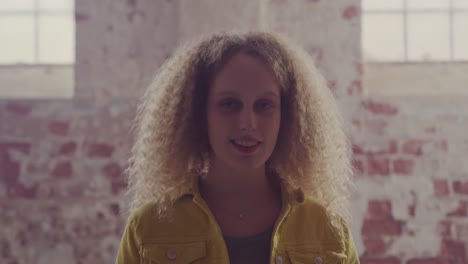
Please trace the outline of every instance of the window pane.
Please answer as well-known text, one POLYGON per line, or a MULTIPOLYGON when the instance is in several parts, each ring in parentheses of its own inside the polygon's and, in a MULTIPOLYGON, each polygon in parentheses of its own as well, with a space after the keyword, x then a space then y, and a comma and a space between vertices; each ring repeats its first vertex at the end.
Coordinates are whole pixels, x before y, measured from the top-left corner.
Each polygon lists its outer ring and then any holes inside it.
POLYGON ((34 21, 32 16, 17 16, 11 15, 9 16, 0 16, 0 37, 1 41, 0 50, 0 64, 32 63, 34 62, 34 21))
POLYGON ((399 10, 403 9, 403 0, 362 0, 362 8, 365 10, 399 10))
POLYGON ((454 8, 459 8, 468 9, 468 0, 453 0, 454 2, 454 8))
POLYGON ((56 11, 66 11, 71 12, 74 8, 74 0, 38 0, 39 2, 39 10, 56 11))
POLYGON ((425 61, 428 60, 446 60, 450 59, 449 28, 449 18, 448 14, 410 14, 408 17, 408 54, 409 60, 425 61))
POLYGON ((31 11, 34 9, 35 5, 35 0, 0 0, 0 11, 31 11))
POLYGON ((411 9, 441 9, 448 10, 450 7, 450 0, 408 0, 408 8, 411 9))
POLYGON ((404 49, 403 26, 403 14, 363 14, 363 28, 362 41, 364 50, 363 51, 365 59, 369 61, 400 61, 404 59, 404 49))
POLYGON ((39 63, 49 64, 69 64, 74 63, 75 32, 74 25, 74 20, 72 15, 44 15, 39 17, 39 63))
POLYGON ((454 59, 459 60, 468 60, 468 14, 455 14, 454 19, 454 59))

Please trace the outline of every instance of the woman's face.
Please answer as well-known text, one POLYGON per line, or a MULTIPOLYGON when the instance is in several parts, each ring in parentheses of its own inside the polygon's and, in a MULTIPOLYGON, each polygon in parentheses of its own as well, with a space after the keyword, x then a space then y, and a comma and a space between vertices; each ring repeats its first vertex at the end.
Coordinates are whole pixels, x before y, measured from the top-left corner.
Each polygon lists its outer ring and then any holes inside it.
POLYGON ((207 121, 209 142, 213 151, 214 162, 221 163, 225 166, 241 170, 250 170, 262 167, 271 155, 275 147, 280 127, 281 107, 280 87, 275 77, 269 68, 264 65, 260 60, 247 54, 239 53, 232 57, 215 78, 210 88, 207 104, 207 121))

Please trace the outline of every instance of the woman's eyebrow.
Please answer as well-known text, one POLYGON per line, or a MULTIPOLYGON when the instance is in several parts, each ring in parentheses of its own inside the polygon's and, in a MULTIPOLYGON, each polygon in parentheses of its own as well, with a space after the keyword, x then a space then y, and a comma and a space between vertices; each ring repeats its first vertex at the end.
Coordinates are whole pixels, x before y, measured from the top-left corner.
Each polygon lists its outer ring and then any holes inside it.
POLYGON ((238 94, 232 91, 228 91, 224 90, 226 91, 220 91, 215 93, 216 96, 237 96, 238 94))
POLYGON ((275 97, 279 96, 279 93, 271 91, 269 91, 262 94, 264 96, 271 97, 275 97))
MULTIPOLYGON (((215 93, 215 95, 220 97, 223 96, 239 96, 239 94, 234 91, 224 90, 225 91, 220 91, 215 93)), ((262 97, 278 97, 279 95, 279 93, 271 91, 268 91, 261 94, 262 97)))

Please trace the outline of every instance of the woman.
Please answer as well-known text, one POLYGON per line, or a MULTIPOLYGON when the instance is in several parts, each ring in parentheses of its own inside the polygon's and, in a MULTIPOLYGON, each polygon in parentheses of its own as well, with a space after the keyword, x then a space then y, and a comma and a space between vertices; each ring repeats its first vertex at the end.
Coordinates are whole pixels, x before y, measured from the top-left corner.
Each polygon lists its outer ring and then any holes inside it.
POLYGON ((137 119, 137 139, 133 149, 129 174, 129 193, 132 197, 131 215, 123 235, 116 263, 359 263, 351 234, 343 217, 347 215, 346 204, 351 174, 347 143, 333 96, 306 53, 283 38, 272 33, 252 32, 244 34, 215 34, 180 49, 162 68, 143 98, 137 119))

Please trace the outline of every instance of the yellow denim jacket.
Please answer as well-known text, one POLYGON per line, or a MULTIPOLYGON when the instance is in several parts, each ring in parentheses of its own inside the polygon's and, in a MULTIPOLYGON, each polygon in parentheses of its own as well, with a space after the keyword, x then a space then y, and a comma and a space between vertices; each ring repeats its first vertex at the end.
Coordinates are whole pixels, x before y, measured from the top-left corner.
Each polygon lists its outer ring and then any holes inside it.
MULTIPOLYGON (((192 263, 224 264, 230 262, 222 233, 210 210, 198 192, 198 184, 193 184, 191 189, 175 203, 173 213, 170 219, 161 219, 157 216, 154 203, 149 203, 136 210, 130 217, 123 234, 116 261, 117 264, 158 264, 171 263, 175 264, 192 263)), ((359 260, 350 231, 342 218, 329 216, 324 207, 313 201, 302 199, 303 195, 298 195, 281 182, 283 207, 274 227, 271 244, 270 264, 306 263, 323 264, 331 263, 336 264, 358 264, 359 260)))

